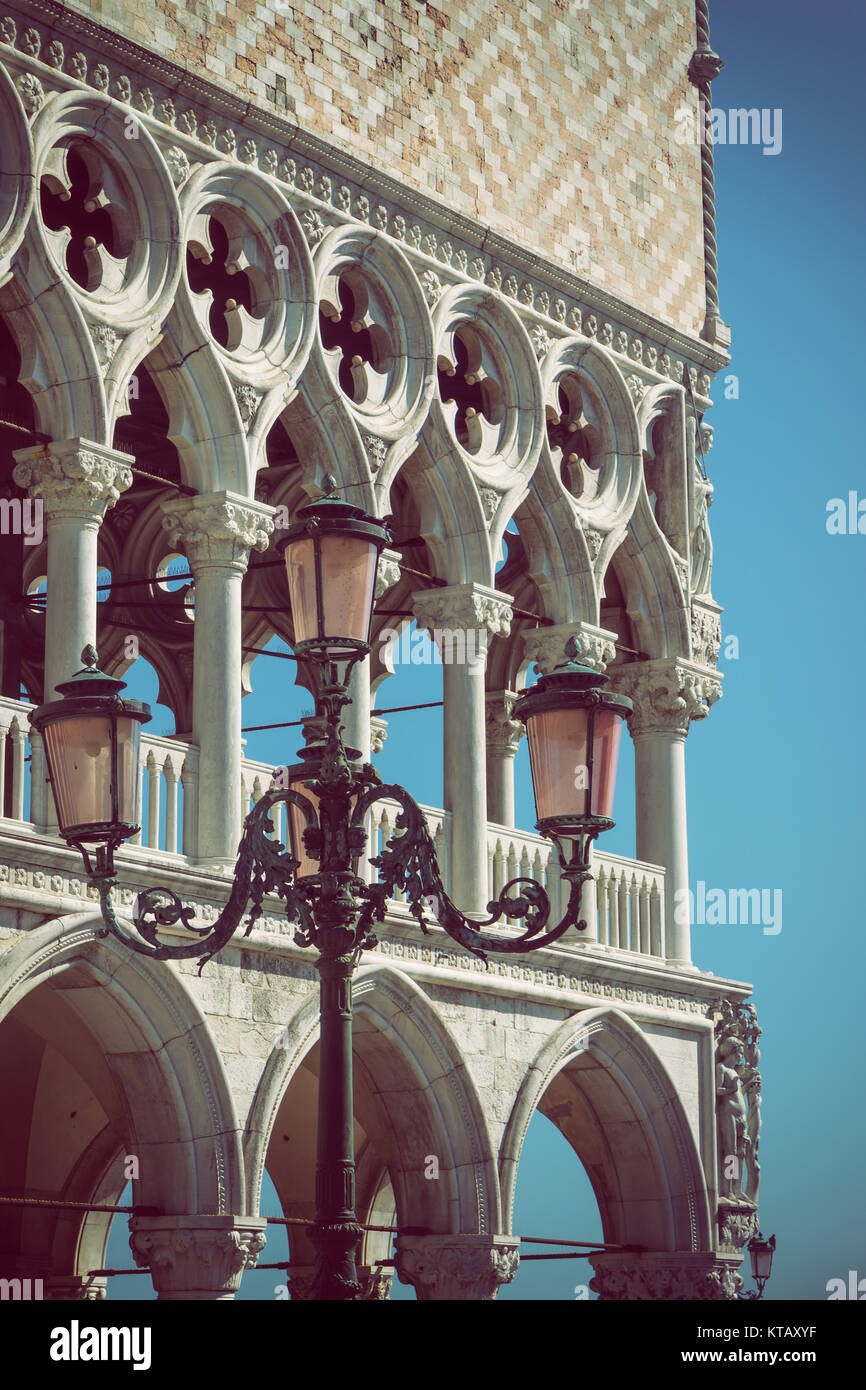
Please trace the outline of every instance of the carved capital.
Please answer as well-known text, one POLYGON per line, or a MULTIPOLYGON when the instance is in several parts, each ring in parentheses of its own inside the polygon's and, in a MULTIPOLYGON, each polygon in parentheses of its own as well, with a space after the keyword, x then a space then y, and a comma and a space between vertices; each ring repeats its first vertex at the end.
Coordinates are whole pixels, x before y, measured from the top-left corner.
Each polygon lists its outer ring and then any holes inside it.
POLYGON ((388 721, 371 714, 370 723, 370 734, 371 754, 376 755, 381 753, 387 737, 387 733, 388 721))
POLYGON ((483 632, 493 636, 509 634, 512 616, 512 597, 476 582, 415 592, 412 597, 417 626, 430 630, 435 635, 436 630, 483 632))
POLYGON ((162 503, 164 529, 171 544, 177 546, 186 556, 194 573, 209 567, 232 568, 245 573, 250 549, 265 551, 273 526, 274 508, 228 492, 168 500, 162 503))
POLYGON ((603 673, 608 664, 615 659, 617 634, 584 621, 537 628, 524 633, 524 654, 527 659, 535 662, 543 674, 547 674, 557 665, 565 660, 565 646, 572 637, 577 641, 580 662, 603 673))
POLYGON ((739 1252, 758 1231, 758 1210, 750 1204, 744 1202, 741 1206, 720 1204, 717 1215, 719 1230, 719 1249, 727 1252, 739 1252))
POLYGON ((18 450, 14 455, 17 461, 13 473, 14 481, 29 492, 31 497, 43 500, 47 520, 73 522, 98 528, 107 510, 132 483, 131 465, 135 459, 115 450, 79 438, 18 450))
POLYGON ((265 1218, 250 1217, 177 1215, 160 1217, 137 1217, 131 1222, 130 1247, 137 1267, 149 1269, 160 1299, 228 1299, 233 1297, 240 1283, 244 1269, 254 1267, 266 1242, 265 1218))
MULTIPOLYGON (((359 1265, 356 1268, 360 1291, 360 1301, 390 1301, 393 1276, 393 1270, 379 1265, 359 1265)), ((291 1265, 287 1271, 287 1282, 292 1301, 308 1301, 311 1297, 315 1272, 315 1265, 291 1265)))
POLYGON ((512 711, 518 693, 509 690, 489 692, 486 696, 485 716, 487 749, 503 756, 514 757, 525 731, 523 724, 518 720, 512 719, 512 711))
POLYGON ((634 707, 628 723, 633 737, 638 738, 646 734, 663 732, 685 737, 691 721, 706 718, 712 704, 722 696, 721 680, 690 662, 676 657, 646 662, 636 662, 614 668, 610 673, 613 689, 631 699, 634 707))
POLYGON ((740 1257, 716 1257, 707 1253, 694 1254, 666 1252, 642 1254, 602 1254, 589 1256, 595 1272, 589 1286, 604 1301, 715 1301, 736 1300, 744 1281, 738 1272, 740 1257))
POLYGON ((479 1235, 436 1235, 420 1237, 399 1235, 395 1252, 395 1266, 401 1281, 414 1285, 419 1301, 467 1300, 490 1301, 496 1297, 499 1287, 513 1279, 519 1262, 518 1241, 512 1237, 479 1235))
POLYGON ((401 574, 399 553, 386 548, 380 553, 375 584, 375 599, 377 600, 390 588, 398 583, 401 574))

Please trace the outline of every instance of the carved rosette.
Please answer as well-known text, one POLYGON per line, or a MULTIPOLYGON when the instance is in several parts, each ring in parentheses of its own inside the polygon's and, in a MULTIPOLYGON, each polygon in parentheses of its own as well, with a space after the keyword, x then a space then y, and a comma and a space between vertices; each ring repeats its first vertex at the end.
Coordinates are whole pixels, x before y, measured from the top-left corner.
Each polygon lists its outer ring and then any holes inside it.
POLYGON ((707 718, 712 704, 721 697, 721 681, 690 662, 677 658, 667 658, 649 662, 635 662, 611 671, 613 688, 633 701, 633 712, 629 719, 630 732, 636 738, 646 734, 664 732, 686 737, 691 721, 707 718))
POLYGON ((233 568, 245 573, 250 550, 266 551, 273 526, 274 508, 228 492, 174 499, 162 503, 164 528, 172 545, 176 545, 187 557, 194 572, 210 567, 233 568))
POLYGON ((512 614, 512 597, 483 585, 470 583, 420 591, 411 595, 418 626, 433 632, 440 630, 486 633, 492 636, 509 636, 512 614))
POLYGON ((75 521, 98 528, 107 510, 132 483, 130 466, 135 459, 115 450, 78 439, 17 450, 13 479, 19 486, 27 489, 31 497, 42 499, 47 520, 75 521))
POLYGON ((489 752, 495 752, 501 756, 514 757, 525 731, 523 724, 518 720, 512 719, 512 711, 518 693, 506 690, 487 693, 486 699, 486 711, 485 715, 487 748, 489 752))
POLYGON ((375 584, 375 599, 377 600, 390 588, 398 583, 401 574, 399 553, 386 548, 380 553, 375 584))
POLYGON ((603 1254, 589 1257, 595 1272, 589 1286, 603 1301, 713 1301, 736 1300, 744 1283, 738 1271, 739 1258, 716 1258, 709 1254, 692 1254, 661 1253, 641 1255, 603 1254))
POLYGON ((441 1235, 418 1237, 400 1235, 398 1239, 395 1254, 395 1267, 401 1281, 414 1285, 419 1301, 490 1301, 496 1298, 499 1287, 513 1279, 519 1263, 518 1243, 514 1238, 483 1235, 441 1235))
POLYGON ((181 1216, 134 1218, 131 1223, 130 1246, 136 1266, 149 1269, 160 1298, 194 1300, 230 1299, 238 1289, 244 1269, 255 1266, 266 1241, 264 1218, 235 1218, 231 1216, 181 1216))
POLYGON ((566 643, 572 638, 576 638, 580 662, 600 672, 604 672, 608 664, 614 660, 616 652, 616 633, 579 620, 579 622, 542 627, 524 633, 524 654, 528 660, 535 662, 543 674, 547 674, 558 664, 566 660, 565 653, 566 643))

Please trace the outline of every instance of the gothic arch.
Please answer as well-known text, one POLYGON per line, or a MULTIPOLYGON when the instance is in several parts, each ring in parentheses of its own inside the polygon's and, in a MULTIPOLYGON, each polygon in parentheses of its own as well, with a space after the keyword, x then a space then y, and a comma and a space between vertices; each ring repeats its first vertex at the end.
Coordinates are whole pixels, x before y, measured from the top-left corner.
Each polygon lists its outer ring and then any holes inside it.
POLYGON ((564 1021, 546 1042, 532 1064, 518 1094, 503 1140, 500 1162, 504 1214, 510 1224, 522 1144, 533 1113, 542 1106, 555 1112, 554 1121, 582 1159, 601 1211, 605 1241, 618 1244, 636 1244, 650 1250, 706 1251, 714 1247, 709 1204, 699 1152, 676 1088, 647 1038, 630 1018, 616 1008, 602 1007, 581 1012, 564 1021))
MULTIPOLYGON (((110 937, 96 937, 103 924, 90 910, 45 922, 16 943, 5 957, 0 996, 0 1020, 7 1020, 38 988, 43 990, 38 1014, 46 1029, 55 1028, 54 1010, 88 1064, 80 1078, 104 1110, 107 1123, 139 1160, 139 1177, 134 1189, 136 1204, 153 1206, 169 1213, 236 1213, 245 1211, 244 1175, 237 1119, 222 1063, 201 1011, 176 971, 118 946, 110 937)), ((80 1189, 82 1154, 70 1152, 70 1166, 58 1175, 80 1189)), ((110 1142, 90 1175, 95 1185, 103 1182, 112 1147, 110 1142)))
MULTIPOLYGON (((496 1166, 480 1100, 457 1045, 429 999, 409 977, 385 965, 361 966, 354 983, 355 1021, 353 1040, 359 1101, 356 1112, 383 1165, 389 1169, 399 1225, 422 1228, 437 1233, 497 1232, 501 1211, 496 1166), (424 1180, 426 1156, 435 1154, 439 1165, 439 1181, 424 1180)), ((272 1052, 254 1097, 246 1129, 245 1154, 251 1203, 258 1203, 270 1141, 283 1099, 318 1037, 318 990, 299 1007, 286 1030, 286 1045, 272 1052)))

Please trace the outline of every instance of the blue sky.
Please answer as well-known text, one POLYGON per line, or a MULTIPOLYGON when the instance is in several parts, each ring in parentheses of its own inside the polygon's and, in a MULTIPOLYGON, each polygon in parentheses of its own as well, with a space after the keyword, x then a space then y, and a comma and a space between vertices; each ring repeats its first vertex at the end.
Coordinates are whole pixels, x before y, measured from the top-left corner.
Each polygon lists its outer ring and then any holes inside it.
MULTIPOLYGON (((816 6, 800 0, 717 0, 711 11, 713 45, 727 64, 713 88, 714 107, 782 109, 781 153, 766 157, 759 146, 718 146, 716 153, 721 308, 733 331, 732 364, 739 395, 725 400, 721 377, 713 391, 715 443, 707 465, 716 490, 710 518, 715 546, 713 594, 724 606, 723 631, 738 638, 739 656, 721 661, 726 693, 705 724, 693 726, 687 745, 691 881, 713 887, 782 890, 782 931, 770 936, 756 926, 695 926, 694 962, 714 974, 752 982, 762 1027, 763 1101, 761 1223, 779 1242, 768 1298, 824 1300, 827 1280, 866 1270, 863 1182, 863 1003, 856 992, 864 974, 863 918, 864 632, 862 601, 866 536, 827 534, 827 503, 866 490, 858 385, 863 309, 862 47, 866 34, 863 6, 850 0, 816 6)), ((550 1122, 537 1116, 530 1129, 519 1179, 515 1231, 593 1241, 601 1235, 598 1212, 581 1164, 550 1122)), ((384 777, 405 781, 419 800, 441 805, 441 710, 393 716, 380 767, 384 777)), ((570 1300, 589 1273, 585 1260, 525 1264, 503 1298, 570 1300)), ((255 694, 245 703, 245 723, 298 717, 304 696, 280 686, 286 665, 260 657, 254 668, 255 694)), ((603 846, 626 855, 634 852, 632 753, 625 741, 615 812, 618 824, 603 846)), ((388 705, 441 698, 441 683, 435 667, 401 668, 378 702, 388 705)), ((297 742, 290 735, 249 736, 248 757, 290 762, 297 742)), ((518 824, 532 826, 534 815, 524 750, 518 759, 518 824)), ((269 1299, 279 1279, 263 1272, 244 1295, 269 1299)), ((126 1265, 125 1237, 116 1221, 109 1263, 126 1265)), ((146 1281, 127 1279, 111 1295, 146 1297, 146 1281)), ((268 1258, 280 1258, 272 1227, 268 1258)))

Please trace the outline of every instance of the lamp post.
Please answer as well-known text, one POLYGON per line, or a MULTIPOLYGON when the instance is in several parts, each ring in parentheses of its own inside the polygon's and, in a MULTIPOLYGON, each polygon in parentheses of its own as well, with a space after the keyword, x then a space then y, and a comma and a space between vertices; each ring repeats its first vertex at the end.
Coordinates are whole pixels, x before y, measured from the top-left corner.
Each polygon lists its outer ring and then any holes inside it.
POLYGON ((774 1234, 766 1241, 759 1230, 756 1235, 751 1238, 747 1247, 750 1258, 752 1275, 758 1287, 757 1291, 749 1290, 740 1296, 744 1300, 757 1300, 762 1298, 765 1286, 771 1274, 773 1258, 776 1245, 776 1238, 774 1234))
POLYGON ((446 894, 431 837, 417 801, 400 785, 382 783, 374 768, 342 743, 340 720, 352 665, 369 652, 377 560, 389 536, 380 522, 346 503, 327 497, 300 510, 297 522, 279 542, 285 557, 298 654, 311 662, 318 676, 317 711, 323 722, 323 738, 304 751, 305 768, 291 770, 288 787, 268 790, 245 819, 229 901, 215 922, 198 928, 175 892, 160 886, 139 892, 129 933, 116 916, 114 849, 137 831, 138 735, 150 709, 119 696, 124 683, 99 673, 93 647, 84 648, 85 669, 60 688, 64 698, 33 711, 30 722, 45 735, 49 774, 62 836, 82 852, 89 880, 98 890, 104 930, 152 959, 212 958, 231 939, 249 908, 246 935, 261 914, 266 893, 279 894, 299 945, 316 947, 320 989, 320 1051, 315 1222, 308 1231, 318 1253, 311 1298, 341 1300, 359 1297, 355 1259, 362 1232, 356 1221, 353 1127, 351 979, 361 951, 375 946, 374 923, 385 923, 388 902, 399 888, 425 933, 425 899, 438 900, 437 925, 473 954, 515 953, 547 947, 572 926, 584 931, 580 910, 591 844, 600 832, 609 829, 620 727, 631 702, 603 692, 605 677, 569 659, 519 698, 514 714, 527 725, 540 832, 554 841, 570 894, 559 923, 549 926, 551 905, 542 887, 529 878, 514 878, 488 906, 489 918, 479 922, 466 917, 446 894), (386 797, 400 804, 395 833, 371 863, 378 868, 378 882, 367 884, 356 871, 367 842, 366 815, 375 802, 386 797), (271 807, 287 804, 290 849, 272 840, 271 807), (519 934, 485 932, 503 919, 523 924, 519 934), (167 943, 158 932, 180 924, 188 939, 167 943))

